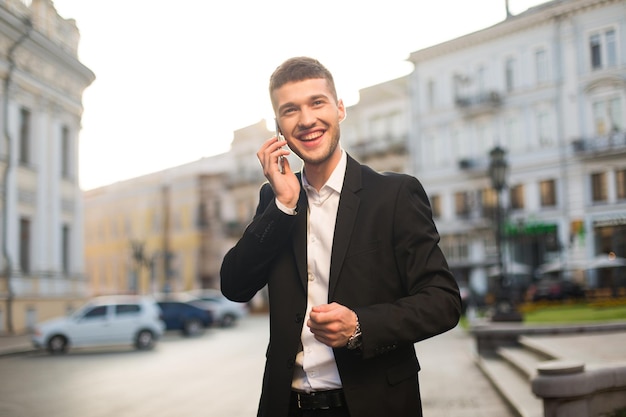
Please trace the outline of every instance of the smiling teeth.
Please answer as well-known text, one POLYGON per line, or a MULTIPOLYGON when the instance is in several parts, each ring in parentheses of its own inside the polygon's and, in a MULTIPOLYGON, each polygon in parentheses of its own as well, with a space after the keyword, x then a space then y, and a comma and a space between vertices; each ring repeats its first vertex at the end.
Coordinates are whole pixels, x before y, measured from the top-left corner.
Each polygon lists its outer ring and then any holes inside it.
POLYGON ((322 136, 323 134, 323 132, 315 132, 308 135, 302 136, 301 139, 304 140, 311 140, 316 139, 322 136))

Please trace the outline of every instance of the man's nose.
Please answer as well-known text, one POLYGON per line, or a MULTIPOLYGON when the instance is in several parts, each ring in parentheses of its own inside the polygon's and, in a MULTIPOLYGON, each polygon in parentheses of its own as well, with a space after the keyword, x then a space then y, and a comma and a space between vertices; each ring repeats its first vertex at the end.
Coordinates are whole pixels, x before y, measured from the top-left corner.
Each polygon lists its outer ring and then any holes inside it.
POLYGON ((317 118, 316 117, 315 112, 311 109, 305 108, 301 110, 299 123, 302 128, 309 128, 314 126, 317 118))

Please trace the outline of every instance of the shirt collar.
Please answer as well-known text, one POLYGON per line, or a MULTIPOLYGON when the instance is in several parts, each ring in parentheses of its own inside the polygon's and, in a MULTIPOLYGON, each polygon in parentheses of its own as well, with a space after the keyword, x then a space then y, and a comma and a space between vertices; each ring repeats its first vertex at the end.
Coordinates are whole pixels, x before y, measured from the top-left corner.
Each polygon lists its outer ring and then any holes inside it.
MULTIPOLYGON (((347 165, 347 155, 345 151, 341 147, 341 155, 340 160, 327 181, 324 185, 320 190, 320 192, 326 188, 329 188, 333 190, 338 193, 341 193, 342 188, 345 176, 346 169, 347 165)), ((307 190, 314 189, 308 182, 304 171, 303 169, 302 180, 303 185, 307 190)))

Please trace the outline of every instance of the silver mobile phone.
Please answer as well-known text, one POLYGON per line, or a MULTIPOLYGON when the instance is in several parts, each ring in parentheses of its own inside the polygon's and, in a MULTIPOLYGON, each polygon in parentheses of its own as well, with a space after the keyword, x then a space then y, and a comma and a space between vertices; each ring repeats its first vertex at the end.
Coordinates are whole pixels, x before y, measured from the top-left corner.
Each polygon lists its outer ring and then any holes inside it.
MULTIPOLYGON (((276 136, 278 141, 285 141, 285 139, 280 130, 280 128, 277 119, 275 119, 276 136)), ((284 156, 279 156, 278 162, 279 170, 283 175, 284 173, 284 156)))

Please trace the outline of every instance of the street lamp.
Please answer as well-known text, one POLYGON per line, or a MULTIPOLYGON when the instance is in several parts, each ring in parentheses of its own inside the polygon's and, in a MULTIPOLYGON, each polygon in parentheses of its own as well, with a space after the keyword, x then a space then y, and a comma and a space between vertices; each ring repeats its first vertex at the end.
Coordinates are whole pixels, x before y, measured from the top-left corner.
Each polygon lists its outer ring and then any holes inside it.
POLYGON ((506 186, 506 179, 508 172, 508 164, 505 157, 506 151, 499 146, 495 146, 489 153, 490 161, 488 173, 491 179, 492 187, 496 192, 496 243, 499 288, 496 296, 496 310, 492 318, 493 321, 522 321, 521 315, 515 308, 510 286, 505 283, 502 249, 502 215, 501 192, 506 186))

